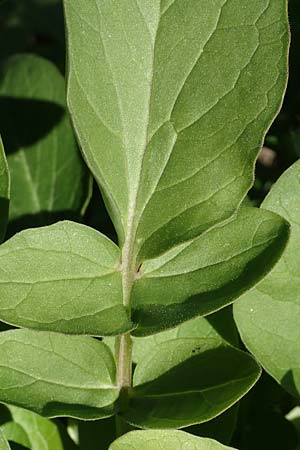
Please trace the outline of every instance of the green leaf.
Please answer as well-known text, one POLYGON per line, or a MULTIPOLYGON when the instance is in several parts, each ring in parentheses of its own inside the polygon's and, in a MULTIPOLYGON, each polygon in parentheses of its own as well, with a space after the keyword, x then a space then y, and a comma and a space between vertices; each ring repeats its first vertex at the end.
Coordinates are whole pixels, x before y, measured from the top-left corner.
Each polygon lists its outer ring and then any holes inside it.
POLYGON ((11 450, 9 445, 6 439, 1 430, 0 431, 0 450, 11 450))
POLYGON ((208 421, 217 416, 234 404, 254 385, 260 375, 260 368, 251 356, 216 339, 186 338, 177 338, 160 344, 154 349, 144 356, 143 360, 137 366, 134 373, 134 388, 131 396, 128 410, 123 412, 122 417, 133 425, 144 428, 179 428, 208 421))
POLYGON ((216 441, 209 439, 196 437, 182 431, 172 430, 174 431, 166 430, 168 431, 155 430, 149 431, 133 431, 124 435, 116 440, 109 448, 109 450, 157 450, 159 449, 168 450, 234 450, 233 448, 224 446, 216 441))
POLYGON ((198 315, 207 315, 231 303, 244 292, 253 286, 265 276, 281 255, 289 235, 287 223, 280 217, 269 212, 253 208, 241 208, 238 214, 231 220, 214 227, 198 237, 177 246, 155 259, 146 261, 140 268, 132 293, 133 320, 140 325, 134 333, 139 336, 153 333, 175 325, 198 315))
MULTIPOLYGON (((2 74, 0 84, 0 127, 8 157, 8 163, 11 174, 11 197, 10 220, 16 221, 22 219, 22 225, 36 226, 44 224, 57 214, 68 216, 81 211, 85 206, 89 193, 89 176, 80 155, 70 121, 66 112, 65 97, 65 85, 63 77, 54 65, 48 61, 34 55, 21 55, 9 59, 2 68, 2 74)), ((23 227, 15 225, 17 229, 23 227)))
MULTIPOLYGON (((186 322, 173 329, 145 337, 139 337, 133 338, 133 359, 134 363, 138 364, 143 361, 146 355, 155 350, 160 343, 179 338, 200 338, 204 340, 213 338, 221 343, 225 341, 235 346, 239 343, 237 330, 233 319, 231 307, 227 307, 218 312, 207 317, 200 317, 186 322)), ((234 406, 216 418, 200 425, 195 425, 187 428, 186 431, 195 435, 213 438, 225 444, 229 444, 236 424, 236 419, 238 407, 234 406)), ((105 338, 105 343, 109 342, 111 348, 113 349, 112 342, 112 338, 105 338)))
POLYGON ((267 1, 255 0, 245 3, 238 0, 152 0, 114 0, 107 2, 96 0, 64 0, 69 48, 68 101, 77 134, 86 160, 101 188, 124 250, 124 261, 137 268, 144 259, 156 257, 174 245, 195 237, 215 224, 231 216, 243 199, 253 182, 253 167, 265 133, 281 104, 287 76, 288 29, 286 0, 267 1))
POLYGON ((299 161, 286 171, 274 186, 262 205, 262 208, 277 212, 291 222, 291 237, 283 256, 269 275, 254 289, 245 294, 237 303, 234 310, 236 321, 244 343, 260 362, 268 373, 274 377, 286 389, 298 398, 300 391, 300 329, 299 325, 300 317, 300 280, 299 276, 300 252, 300 208, 299 204, 300 190, 300 163, 299 161))
POLYGON ((1 243, 5 235, 8 217, 9 204, 10 190, 10 175, 2 143, 1 136, 0 137, 0 243, 1 243))
POLYGON ((12 406, 7 406, 12 417, 12 421, 6 423, 1 427, 5 434, 8 440, 27 447, 31 450, 64 450, 64 448, 58 428, 53 422, 30 411, 12 406))
MULTIPOLYGON (((202 338, 203 340, 212 338, 221 342, 225 341, 234 346, 238 346, 238 335, 232 315, 232 310, 230 306, 207 317, 200 317, 186 322, 172 329, 148 336, 144 337, 137 337, 133 338, 133 361, 137 364, 145 359, 145 355, 154 350, 160 343, 179 338, 202 338)), ((109 342, 111 349, 112 347, 112 338, 106 338, 105 342, 109 342)))
POLYGON ((82 419, 94 419, 113 415, 113 405, 118 396, 118 390, 115 384, 115 364, 112 354, 105 344, 92 338, 75 336, 67 336, 54 333, 40 332, 28 330, 12 330, 0 333, 0 401, 22 407, 47 417, 60 416, 70 416, 82 419))
POLYGON ((118 247, 102 234, 84 225, 65 221, 46 227, 22 231, 0 247, 0 320, 17 326, 75 334, 86 334, 99 336, 117 334, 127 331, 132 327, 122 302, 121 275, 119 269, 120 253, 118 247))

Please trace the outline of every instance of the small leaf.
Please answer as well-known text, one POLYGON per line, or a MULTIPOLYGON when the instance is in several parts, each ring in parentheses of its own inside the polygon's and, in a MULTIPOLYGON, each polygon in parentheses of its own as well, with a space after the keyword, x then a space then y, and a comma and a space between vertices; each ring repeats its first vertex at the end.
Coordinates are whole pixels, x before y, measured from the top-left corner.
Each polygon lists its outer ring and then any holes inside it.
POLYGON ((10 176, 8 167, 3 147, 2 141, 0 136, 0 243, 1 243, 5 235, 8 217, 9 202, 10 192, 10 176))
POLYGON ((224 446, 216 441, 210 439, 195 437, 185 432, 176 430, 170 431, 153 430, 151 431, 133 431, 126 434, 116 440, 109 448, 109 450, 156 450, 160 449, 167 450, 234 450, 233 448, 224 446))
POLYGON ((260 375, 260 368, 251 356, 226 344, 214 339, 186 338, 178 338, 161 344, 144 356, 144 360, 137 365, 134 374, 134 386, 128 410, 123 412, 124 419, 136 426, 144 428, 180 428, 199 423, 205 422, 217 416, 234 404, 254 385, 260 375))
POLYGON ((280 217, 269 212, 253 208, 242 208, 235 218, 215 227, 196 238, 175 247, 158 258, 146 261, 140 269, 132 294, 133 320, 140 324, 134 334, 139 335, 151 334, 164 329, 169 328, 198 315, 207 315, 231 303, 244 292, 252 287, 262 279, 279 259, 286 244, 289 234, 288 224, 280 217))
POLYGON ((100 186, 118 233, 121 246, 125 241, 124 256, 131 258, 130 265, 137 267, 146 259, 156 257, 174 245, 195 237, 215 224, 231 216, 240 204, 253 182, 253 167, 265 133, 280 107, 287 77, 287 57, 289 41, 286 0, 245 2, 237 0, 168 1, 120 0, 105 1, 93 0, 64 0, 69 51, 68 92, 68 103, 85 158, 100 186))
POLYGON ((10 405, 11 406, 7 406, 12 417, 12 421, 6 423, 1 427, 9 441, 11 441, 29 448, 31 450, 65 450, 57 426, 51 421, 25 409, 15 407, 10 405))
POLYGON ((121 275, 119 269, 120 253, 118 247, 102 234, 86 226, 66 221, 42 228, 23 231, 3 244, 0 249, 0 320, 17 326, 75 334, 88 334, 97 336, 119 334, 132 328, 122 301, 121 275))
POLYGON ((0 401, 22 407, 47 417, 60 416, 69 416, 82 419, 94 419, 104 417, 108 417, 113 414, 113 405, 118 396, 118 390, 115 384, 115 365, 112 354, 105 344, 92 338, 75 336, 67 336, 54 333, 40 332, 28 330, 12 330, 0 333, 0 401))
MULTIPOLYGON (((54 65, 48 61, 34 55, 20 55, 8 59, 2 69, 2 75, 0 85, 0 127, 5 145, 11 176, 11 196, 10 219, 14 221, 22 219, 22 228, 26 225, 33 226, 41 225, 54 220, 55 215, 66 216, 80 212, 86 203, 89 192, 89 176, 81 157, 66 109, 65 100, 65 87, 63 77, 54 65)), ((13 230, 21 228, 16 222, 13 230)))
POLYGON ((263 203, 262 208, 279 213, 291 223, 291 237, 283 256, 268 276, 254 289, 245 294, 237 303, 234 309, 235 318, 244 343, 260 362, 267 372, 275 378, 287 390, 298 398, 300 391, 300 349, 299 345, 300 339, 300 280, 299 276, 300 252, 300 162, 298 161, 281 176, 263 203))
POLYGON ((2 431, 0 429, 0 450, 11 450, 11 449, 2 431))

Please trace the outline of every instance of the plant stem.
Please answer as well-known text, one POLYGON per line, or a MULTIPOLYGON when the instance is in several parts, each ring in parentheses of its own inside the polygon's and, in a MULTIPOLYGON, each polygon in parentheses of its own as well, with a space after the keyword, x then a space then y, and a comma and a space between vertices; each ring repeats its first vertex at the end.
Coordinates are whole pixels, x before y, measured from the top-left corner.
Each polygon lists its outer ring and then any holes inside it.
MULTIPOLYGON (((117 366, 117 382, 120 390, 119 405, 120 413, 127 410, 129 401, 129 395, 132 385, 132 339, 130 333, 126 333, 116 338, 116 349, 115 347, 117 366)), ((133 216, 128 219, 129 226, 128 227, 129 231, 123 247, 122 258, 122 275, 123 297, 123 304, 127 309, 130 315, 130 300, 132 288, 134 280, 134 272, 132 260, 133 238, 132 240, 133 230, 133 216)), ((130 428, 122 418, 117 415, 116 418, 116 427, 117 435, 120 436, 126 433, 130 428)))
MULTIPOLYGON (((132 339, 130 333, 126 333, 116 338, 116 353, 118 364, 117 382, 120 388, 119 405, 120 412, 124 411, 128 408, 129 398, 129 393, 132 386, 132 339)), ((116 433, 118 437, 124 434, 130 430, 130 426, 118 415, 116 415, 116 433)))

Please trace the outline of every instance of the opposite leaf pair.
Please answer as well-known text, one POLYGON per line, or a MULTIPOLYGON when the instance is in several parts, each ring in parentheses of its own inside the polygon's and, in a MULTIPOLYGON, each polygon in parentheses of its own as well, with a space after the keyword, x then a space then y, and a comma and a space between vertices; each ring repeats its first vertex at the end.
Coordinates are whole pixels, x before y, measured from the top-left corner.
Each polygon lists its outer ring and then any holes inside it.
MULTIPOLYGON (((137 427, 178 428, 207 421, 233 405, 257 380, 261 370, 251 356, 217 339, 202 339, 200 327, 195 333, 180 330, 180 324, 201 315, 207 315, 228 305, 260 281, 280 258, 288 239, 289 229, 287 222, 273 212, 240 206, 253 181, 253 167, 265 133, 280 106, 286 81, 288 39, 286 1, 255 1, 245 5, 238 0, 160 0, 92 1, 64 0, 69 46, 68 100, 75 128, 85 159, 99 185, 118 234, 119 246, 89 227, 72 222, 63 222, 39 229, 25 231, 3 244, 0 250, 0 319, 12 325, 35 329, 7 331, 0 335, 0 400, 22 406, 48 416, 66 415, 86 419, 108 417, 115 414, 137 427), (175 339, 164 339, 139 362, 131 379, 131 335, 146 336, 176 326, 178 334, 175 339), (101 343, 89 336, 119 336, 115 360, 105 341, 101 343), (97 61, 97 70, 90 70, 97 61)), ((133 432, 115 442, 111 449, 129 446, 156 448, 158 439, 173 448, 223 448, 219 444, 174 432, 133 432)))

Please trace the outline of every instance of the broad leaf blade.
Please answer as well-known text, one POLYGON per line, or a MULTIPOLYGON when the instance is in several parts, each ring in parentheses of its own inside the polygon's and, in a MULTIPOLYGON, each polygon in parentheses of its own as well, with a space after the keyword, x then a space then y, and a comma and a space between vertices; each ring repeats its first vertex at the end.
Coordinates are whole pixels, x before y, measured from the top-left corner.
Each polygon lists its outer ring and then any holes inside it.
POLYGON ((2 141, 0 136, 0 243, 1 243, 5 235, 8 217, 9 202, 10 192, 10 176, 8 167, 3 147, 2 141))
POLYGON ((0 429, 0 450, 11 450, 9 445, 4 435, 0 429))
MULTIPOLYGON (((207 317, 200 317, 186 322, 173 329, 142 338, 137 337, 133 339, 133 361, 137 364, 143 361, 146 355, 155 350, 160 343, 179 338, 190 338, 213 339, 229 343, 237 347, 239 343, 237 330, 232 315, 232 307, 227 307, 218 312, 207 317)), ((189 427, 185 430, 194 435, 213 438, 225 444, 229 443, 235 428, 238 406, 235 405, 216 418, 205 423, 189 427)), ((109 341, 113 338, 106 338, 105 342, 109 341)))
POLYGON ((70 416, 83 419, 92 419, 110 416, 113 412, 113 405, 118 396, 118 390, 115 384, 115 364, 111 353, 107 346, 101 342, 88 337, 67 336, 54 333, 39 332, 27 330, 13 330, 0 333, 0 401, 29 409, 39 414, 50 417, 57 416, 70 416))
POLYGON ((149 352, 137 366, 134 373, 134 387, 130 401, 128 411, 123 411, 123 417, 133 425, 144 428, 179 428, 208 421, 217 416, 237 402, 255 383, 260 375, 260 368, 251 356, 215 339, 181 338, 159 344, 156 348, 149 352))
POLYGON ((280 106, 287 78, 287 51, 288 47, 287 0, 267 1, 252 1, 246 5, 238 0, 193 1, 187 0, 145 2, 141 0, 104 1, 64 0, 69 48, 69 67, 68 92, 69 106, 84 155, 102 190, 121 242, 125 241, 131 257, 137 256, 136 266, 146 258, 157 256, 173 245, 194 237, 210 227, 232 215, 251 186, 253 179, 253 166, 264 135, 280 106))
POLYGON ((24 231, 16 235, 0 247, 0 319, 13 325, 30 328, 76 334, 88 334, 97 336, 118 334, 127 331, 132 327, 122 301, 121 275, 118 268, 120 255, 118 247, 106 237, 91 228, 72 222, 65 221, 46 227, 24 231))
MULTIPOLYGON (((9 59, 2 68, 2 75, 0 83, 0 127, 7 152, 12 181, 12 198, 10 212, 10 220, 16 221, 22 219, 22 225, 36 226, 48 223, 58 215, 65 217, 80 213, 87 200, 89 188, 89 176, 82 160, 66 110, 65 99, 65 86, 63 77, 54 65, 48 61, 34 55, 21 55, 9 59)), ((22 227, 15 223, 13 231, 22 227)))
POLYGON ((300 296, 299 263, 300 241, 300 209, 299 205, 300 191, 300 163, 298 162, 286 171, 273 187, 270 193, 263 203, 262 208, 277 212, 291 222, 291 237, 283 256, 269 275, 254 289, 245 294, 237 303, 234 309, 236 321, 242 338, 246 345, 262 364, 266 371, 285 387, 289 392, 298 397, 300 390, 300 352, 299 348, 300 334, 299 322, 300 318, 300 296))
POLYGON ((242 208, 236 216, 229 221, 215 227, 203 234, 174 248, 155 259, 146 261, 140 268, 132 293, 133 319, 140 325, 135 332, 136 335, 146 335, 171 327, 198 315, 207 315, 233 302, 236 298, 256 284, 264 277, 277 261, 285 247, 289 234, 288 224, 279 216, 269 212, 253 208, 242 208))
POLYGON ((224 446, 216 441, 209 439, 201 438, 193 436, 185 432, 176 430, 170 431, 152 430, 154 431, 133 431, 124 435, 115 441, 109 448, 109 450, 126 450, 130 448, 132 450, 156 450, 159 448, 166 450, 183 450, 187 449, 200 450, 234 450, 233 448, 224 446))

